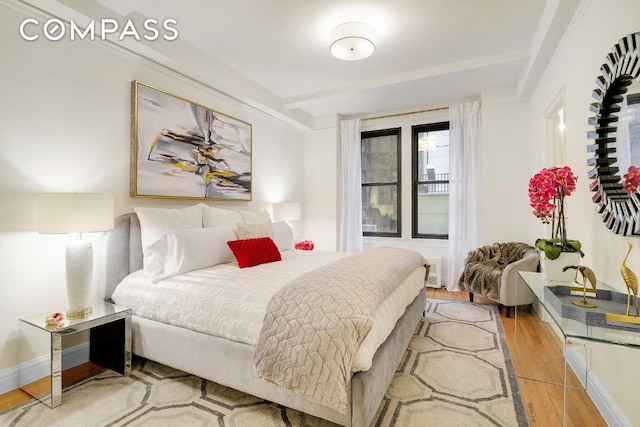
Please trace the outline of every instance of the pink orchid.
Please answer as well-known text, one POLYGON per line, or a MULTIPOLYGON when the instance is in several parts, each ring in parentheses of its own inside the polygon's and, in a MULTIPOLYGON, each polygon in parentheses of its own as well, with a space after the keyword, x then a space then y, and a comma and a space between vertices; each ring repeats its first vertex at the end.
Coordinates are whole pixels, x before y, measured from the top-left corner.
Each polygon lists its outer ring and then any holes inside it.
POLYGON ((628 171, 623 178, 623 187, 630 195, 636 193, 640 184, 640 170, 638 167, 631 165, 633 166, 629 166, 628 171))
MULTIPOLYGON (((577 178, 569 166, 557 167, 544 168, 530 179, 528 189, 530 201, 530 205, 533 209, 533 214, 543 222, 552 224, 552 238, 559 237, 563 245, 566 241, 566 233, 564 213, 564 201, 565 197, 571 195, 576 188, 577 178), (556 226, 556 210, 558 222, 556 226)), ((640 171, 639 170, 637 179, 640 183, 640 171)))

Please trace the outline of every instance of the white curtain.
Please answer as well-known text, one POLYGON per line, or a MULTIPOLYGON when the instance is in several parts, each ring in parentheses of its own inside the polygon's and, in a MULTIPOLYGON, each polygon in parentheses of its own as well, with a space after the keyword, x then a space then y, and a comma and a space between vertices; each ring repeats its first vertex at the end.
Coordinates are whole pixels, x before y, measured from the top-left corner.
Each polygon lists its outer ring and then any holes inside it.
POLYGON ((481 119, 480 102, 473 102, 450 107, 450 160, 449 193, 449 239, 448 262, 448 275, 447 290, 452 291, 460 291, 458 282, 464 266, 464 260, 469 251, 480 246, 482 241, 482 233, 481 229, 482 219, 482 202, 481 119))
POLYGON ((346 252, 359 252, 363 250, 362 229, 362 199, 361 176, 361 130, 360 119, 340 121, 340 137, 338 195, 339 222, 338 226, 339 240, 339 250, 346 252))

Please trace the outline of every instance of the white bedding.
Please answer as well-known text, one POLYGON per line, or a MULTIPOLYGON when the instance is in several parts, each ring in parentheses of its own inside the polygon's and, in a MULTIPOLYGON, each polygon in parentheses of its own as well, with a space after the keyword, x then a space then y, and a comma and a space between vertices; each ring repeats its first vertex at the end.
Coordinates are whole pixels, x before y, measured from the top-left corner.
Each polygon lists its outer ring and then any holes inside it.
MULTIPOLYGON (((295 277, 346 256, 341 253, 314 251, 282 251, 282 262, 264 264, 257 267, 240 269, 235 262, 194 271, 152 284, 144 271, 140 270, 129 275, 118 285, 112 297, 116 304, 131 308, 133 315, 198 331, 255 346, 258 340, 267 305, 273 294, 295 277)), ((424 288, 424 271, 418 269, 382 303, 374 318, 374 326, 356 354, 352 368, 353 372, 368 370, 371 366, 373 354, 391 331, 406 308, 424 288)))

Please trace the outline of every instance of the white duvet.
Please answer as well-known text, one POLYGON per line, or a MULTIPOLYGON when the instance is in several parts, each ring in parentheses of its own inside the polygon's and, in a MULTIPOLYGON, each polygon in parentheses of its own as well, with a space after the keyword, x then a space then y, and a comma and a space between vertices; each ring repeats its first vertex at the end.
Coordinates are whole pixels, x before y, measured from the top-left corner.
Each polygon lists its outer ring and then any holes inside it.
MULTIPOLYGON (((267 305, 273 294, 295 277, 347 256, 341 253, 314 251, 282 251, 282 262, 267 263, 256 267, 240 269, 235 262, 194 271, 152 284, 146 273, 141 270, 128 275, 117 287, 111 299, 117 304, 131 309, 133 315, 221 337, 255 346, 258 340, 267 305)), ((394 327, 396 322, 418 293, 424 290, 424 271, 419 269, 393 291, 375 313, 373 328, 358 350, 352 368, 352 372, 368 370, 371 366, 374 353, 394 327)))

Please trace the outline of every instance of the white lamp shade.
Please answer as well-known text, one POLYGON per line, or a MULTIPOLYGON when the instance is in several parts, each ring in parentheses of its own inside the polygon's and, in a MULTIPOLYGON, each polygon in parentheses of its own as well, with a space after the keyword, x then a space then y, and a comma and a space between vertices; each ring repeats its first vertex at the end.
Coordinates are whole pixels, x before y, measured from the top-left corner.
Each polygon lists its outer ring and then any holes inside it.
POLYGON ((38 229, 40 233, 77 233, 106 231, 114 228, 114 202, 112 194, 63 193, 46 193, 39 195, 39 222, 38 229))
POLYGON ((297 221, 301 219, 301 210, 300 203, 296 202, 285 202, 281 203, 277 203, 273 205, 273 217, 274 221, 297 221))
POLYGON ((375 49, 374 40, 374 31, 372 27, 367 24, 359 22, 348 22, 335 27, 332 31, 330 37, 330 50, 333 56, 341 60, 352 61, 364 59, 372 55, 375 49))

